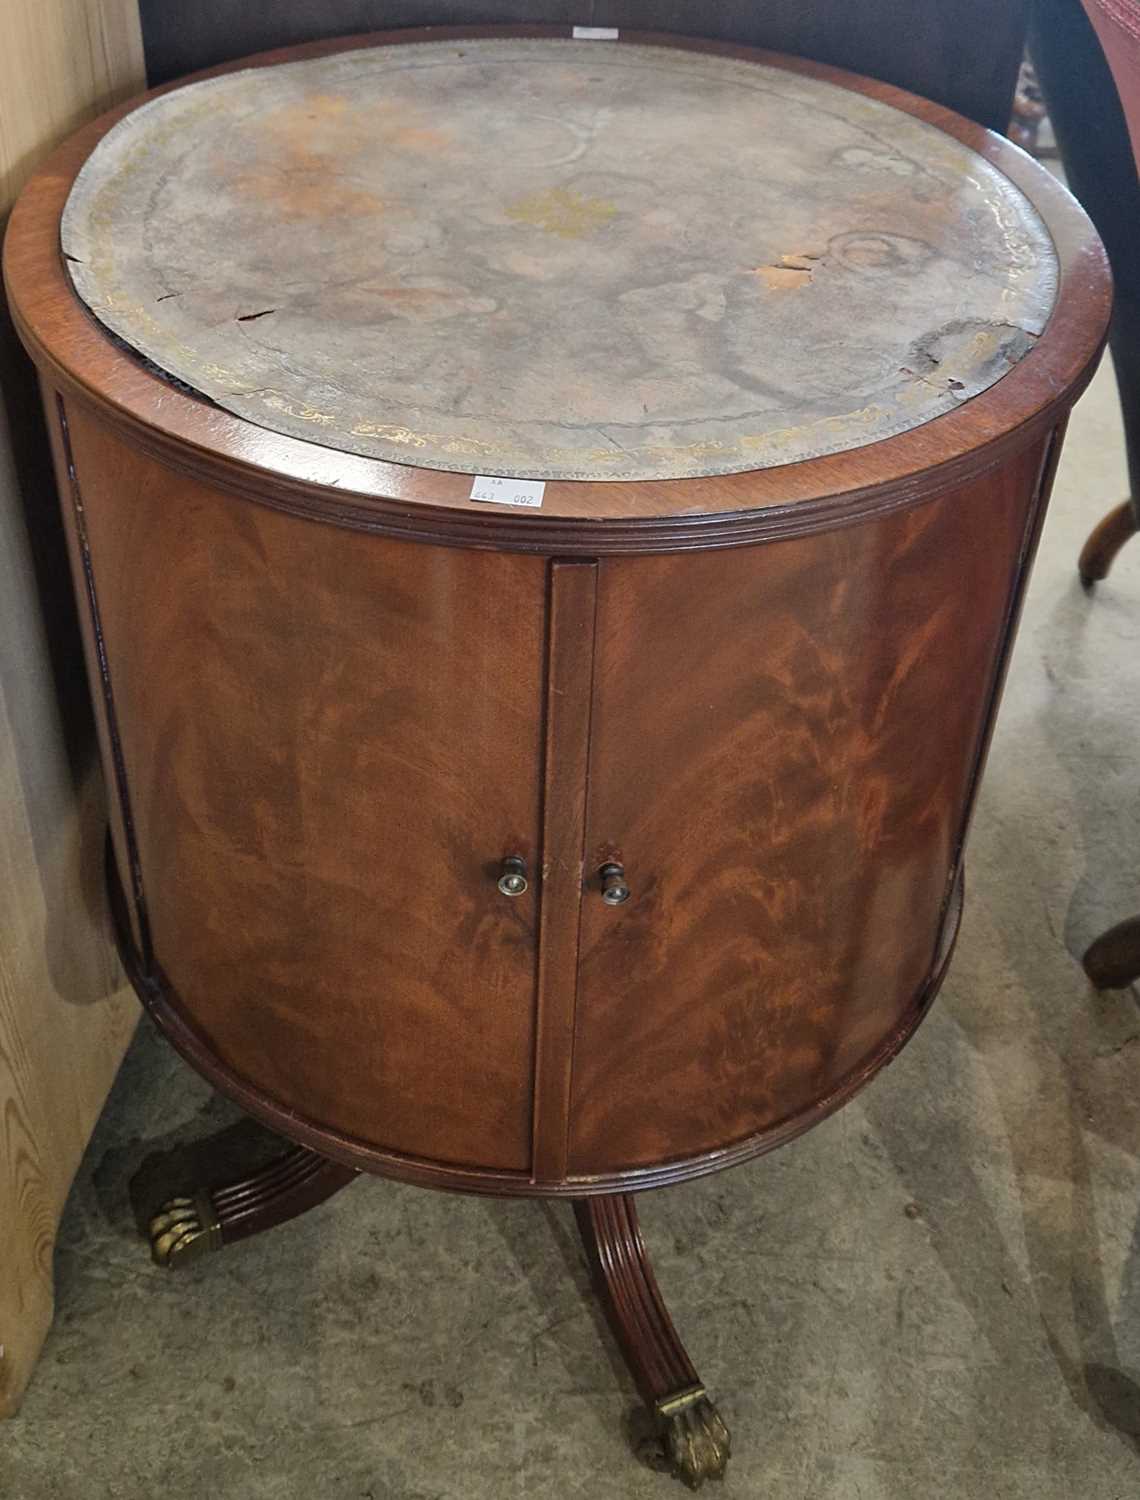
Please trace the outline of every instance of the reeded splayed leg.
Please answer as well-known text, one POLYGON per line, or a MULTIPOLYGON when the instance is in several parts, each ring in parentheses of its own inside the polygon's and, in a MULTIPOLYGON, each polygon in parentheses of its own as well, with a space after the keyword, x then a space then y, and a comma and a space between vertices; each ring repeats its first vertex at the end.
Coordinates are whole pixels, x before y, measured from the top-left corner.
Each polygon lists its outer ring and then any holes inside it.
POLYGON ((173 1269, 185 1265, 205 1254, 282 1224, 319 1205, 352 1181, 359 1172, 302 1147, 291 1146, 266 1166, 227 1184, 171 1197, 150 1220, 149 1231, 152 1257, 157 1265, 173 1269))
POLYGON ((1136 533, 1138 528, 1137 507, 1131 498, 1110 511, 1097 525, 1087 539, 1079 557, 1078 568, 1081 580, 1086 588, 1107 577, 1115 557, 1127 541, 1136 533))
POLYGON ((703 1386, 677 1334, 663 1300, 640 1231, 634 1200, 631 1195, 608 1195, 576 1201, 574 1211, 609 1324, 640 1393, 657 1426, 658 1438, 651 1451, 642 1452, 652 1466, 672 1472, 695 1490, 707 1479, 723 1477, 730 1452, 730 1434, 703 1386))

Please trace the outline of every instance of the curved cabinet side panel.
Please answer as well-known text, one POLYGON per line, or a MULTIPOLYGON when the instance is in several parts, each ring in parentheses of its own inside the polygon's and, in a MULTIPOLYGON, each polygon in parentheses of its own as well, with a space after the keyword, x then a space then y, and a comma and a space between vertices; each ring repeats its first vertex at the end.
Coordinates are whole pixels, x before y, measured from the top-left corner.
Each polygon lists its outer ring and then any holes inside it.
POLYGON ((901 514, 792 542, 711 554, 606 561, 600 575, 587 843, 592 865, 620 858, 634 895, 624 906, 606 907, 597 889, 584 903, 573 1072, 571 1172, 617 1172, 729 1146, 824 1099, 903 1026, 930 974, 1033 525, 1046 450, 1036 443, 987 479, 901 514))
POLYGON ((132 941, 145 962, 150 962, 149 926, 142 892, 131 806, 122 759, 112 685, 105 653, 101 613, 92 573, 86 514, 76 474, 71 439, 69 409, 62 396, 41 379, 40 386, 45 410, 77 608, 99 752, 107 798, 107 812, 111 843, 123 890, 128 893, 127 915, 132 941))
POLYGON ((190 1019, 222 1063, 284 1107, 375 1147, 440 1161, 523 1171, 530 1165, 536 892, 508 901, 495 888, 503 855, 537 855, 545 571, 541 559, 431 547, 358 534, 258 507, 183 477, 127 447, 83 410, 74 409, 69 426, 115 699, 155 957, 190 1019))

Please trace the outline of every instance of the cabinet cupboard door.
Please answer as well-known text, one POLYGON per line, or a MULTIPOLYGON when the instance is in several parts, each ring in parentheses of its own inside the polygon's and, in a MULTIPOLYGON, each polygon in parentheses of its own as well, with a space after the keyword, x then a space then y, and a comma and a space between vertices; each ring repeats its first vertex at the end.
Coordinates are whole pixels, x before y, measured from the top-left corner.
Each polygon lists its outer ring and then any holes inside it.
POLYGON ((537 886, 510 900, 495 885, 503 856, 537 857, 545 590, 544 560, 407 543, 291 517, 212 490, 125 448, 80 412, 68 424, 84 510, 154 953, 182 1009, 222 1065, 298 1115, 388 1151, 447 1162, 523 1171, 529 1167, 537 886))
POLYGON ((595 882, 583 900, 571 1111, 570 1171, 585 1175, 688 1157, 744 1140, 808 1110, 859 1068, 911 1013, 930 973, 1006 631, 1006 617, 1042 458, 1039 447, 1012 462, 1002 475, 906 512, 839 530, 746 549, 605 561, 600 570, 586 844, 588 871, 619 857, 633 894, 623 906, 606 907, 595 882))

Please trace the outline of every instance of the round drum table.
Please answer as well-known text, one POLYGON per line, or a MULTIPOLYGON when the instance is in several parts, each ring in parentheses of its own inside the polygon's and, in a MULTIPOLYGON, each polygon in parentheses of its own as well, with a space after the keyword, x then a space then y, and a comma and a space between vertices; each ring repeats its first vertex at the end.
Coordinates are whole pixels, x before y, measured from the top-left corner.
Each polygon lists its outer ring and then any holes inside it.
POLYGON ((110 795, 110 882, 123 956, 140 996, 176 1048, 217 1087, 288 1139, 280 1159, 243 1181, 192 1184, 154 1219, 154 1253, 170 1265, 298 1213, 366 1170, 438 1188, 572 1198, 613 1330, 659 1428, 660 1457, 692 1484, 723 1470, 730 1439, 669 1321, 638 1230, 632 1193, 745 1161, 794 1137, 854 1095, 912 1034, 944 975, 961 910, 962 846, 1067 412, 1096 365, 1111 301, 1100 243, 1066 191, 1008 142, 896 89, 797 60, 665 36, 576 37, 552 30, 391 33, 267 55, 125 106, 76 135, 24 191, 7 239, 11 305, 44 383, 110 795))

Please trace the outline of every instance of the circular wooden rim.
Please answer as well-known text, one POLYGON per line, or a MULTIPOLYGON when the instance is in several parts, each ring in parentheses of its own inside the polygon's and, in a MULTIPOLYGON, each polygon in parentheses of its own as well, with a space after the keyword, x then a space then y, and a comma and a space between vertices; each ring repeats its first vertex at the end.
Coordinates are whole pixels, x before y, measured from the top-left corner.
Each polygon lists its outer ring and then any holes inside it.
MULTIPOLYGON (((176 388, 121 345, 91 315, 71 286, 59 245, 59 219, 76 174, 102 135, 130 111, 187 79, 136 97, 75 133, 27 184, 12 215, 4 250, 5 281, 17 329, 45 378, 64 392, 91 405, 135 447, 190 476, 284 511, 353 528, 448 544, 574 555, 667 551, 747 544, 849 524, 930 498, 1001 463, 1058 419, 1090 379, 1104 343, 1111 306, 1111 283, 1104 250, 1088 218, 1064 187, 1017 146, 946 109, 891 86, 820 64, 752 48, 657 33, 622 31, 619 41, 705 52, 765 63, 869 95, 941 129, 989 161, 1023 193, 1039 214, 1054 242, 1059 264, 1058 300, 1036 346, 996 384, 956 409, 899 435, 856 449, 788 465, 721 476, 660 481, 548 481, 542 511, 498 510, 470 502, 471 475, 367 459, 269 431, 176 388)), ((267 52, 192 75, 196 78, 370 46, 485 37, 571 37, 570 26, 419 28, 334 39, 267 52)))

